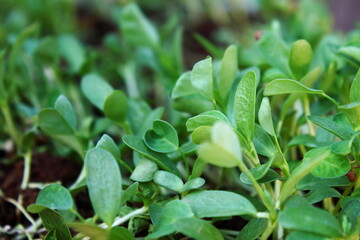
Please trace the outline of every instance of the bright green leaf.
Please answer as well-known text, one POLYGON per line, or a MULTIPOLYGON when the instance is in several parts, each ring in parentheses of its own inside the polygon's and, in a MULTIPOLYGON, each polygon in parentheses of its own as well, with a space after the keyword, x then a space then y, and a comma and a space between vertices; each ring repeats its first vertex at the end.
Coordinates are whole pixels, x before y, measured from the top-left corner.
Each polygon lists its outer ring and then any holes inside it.
POLYGON ((137 182, 134 183, 127 188, 127 189, 122 192, 121 197, 121 201, 120 206, 121 206, 127 202, 132 197, 138 192, 139 183, 137 182))
POLYGON ((93 148, 87 152, 85 159, 85 165, 87 176, 87 184, 92 205, 95 211, 104 222, 109 226, 112 224, 116 216, 117 211, 120 207, 121 191, 121 177, 120 170, 115 158, 108 151, 98 148, 93 148))
POLYGON ((60 95, 57 99, 55 103, 54 107, 63 117, 66 121, 72 128, 75 132, 76 126, 76 116, 73 108, 71 104, 68 100, 64 95, 60 95))
POLYGON ((342 237, 342 232, 341 227, 337 219, 327 211, 313 207, 310 205, 306 206, 298 207, 287 207, 280 213, 279 220, 280 224, 286 228, 294 230, 303 231, 311 233, 318 234, 323 236, 336 237, 342 237))
POLYGON ((76 222, 72 223, 68 223, 67 225, 76 230, 76 231, 81 233, 88 237, 89 237, 93 240, 107 240, 109 235, 107 231, 104 229, 94 224, 90 223, 87 223, 76 222))
POLYGON ((211 139, 211 135, 212 127, 208 126, 201 126, 197 128, 196 128, 191 135, 191 139, 193 143, 198 144, 204 143, 204 142, 212 140, 211 139))
POLYGON ((240 131, 248 141, 252 141, 254 135, 255 121, 255 110, 256 88, 256 76, 254 71, 250 71, 244 75, 244 76, 241 80, 238 86, 235 94, 234 107, 234 111, 235 119, 237 126, 240 131))
POLYGON ((237 49, 236 45, 231 45, 226 49, 222 60, 219 79, 219 88, 220 96, 224 103, 225 103, 231 91, 237 73, 238 67, 238 62, 237 49))
POLYGON ((205 184, 205 179, 198 177, 194 178, 193 178, 185 183, 181 191, 181 192, 185 192, 190 191, 190 190, 199 188, 205 184))
POLYGON ((340 106, 338 108, 344 113, 354 129, 354 131, 359 131, 360 129, 360 99, 359 101, 353 102, 349 104, 340 106))
POLYGON ((72 135, 74 134, 74 130, 65 119, 57 110, 48 108, 47 109, 43 109, 39 114, 39 126, 42 130, 48 134, 53 135, 72 135))
POLYGON ((39 212, 40 217, 42 222, 44 226, 48 231, 55 230, 56 235, 56 239, 60 240, 71 240, 71 237, 70 232, 67 226, 66 226, 62 217, 60 214, 50 209, 45 208, 43 211, 39 212))
POLYGON ((181 192, 183 188, 184 184, 182 180, 177 176, 169 172, 160 170, 155 173, 153 179, 155 183, 163 187, 177 192, 181 192))
POLYGON ((158 167, 156 163, 150 160, 148 160, 144 158, 137 164, 133 172, 130 177, 130 179, 131 179, 138 182, 147 182, 152 180, 156 171, 158 170, 158 167))
POLYGON ((344 140, 349 139, 352 137, 352 132, 348 130, 348 129, 337 123, 329 119, 313 115, 311 115, 307 118, 311 121, 322 128, 332 133, 340 138, 344 140))
POLYGON ((298 93, 317 94, 321 95, 324 94, 322 90, 313 89, 307 87, 301 83, 295 80, 287 79, 276 79, 267 84, 264 91, 264 95, 267 96, 277 95, 284 94, 298 93))
POLYGON ((325 159, 318 164, 311 172, 314 176, 324 178, 332 178, 339 177, 346 174, 350 169, 351 165, 350 162, 346 156, 336 154, 331 151, 330 151, 325 159))
POLYGON ((237 166, 239 161, 242 161, 242 158, 240 144, 236 134, 234 132, 231 127, 226 124, 221 122, 217 122, 213 127, 211 134, 211 142, 207 142, 201 145, 198 150, 198 154, 201 159, 206 162, 222 167, 233 167, 237 166))
POLYGON ((144 140, 147 146, 154 151, 158 152, 167 153, 172 152, 178 149, 179 145, 179 141, 178 138, 177 133, 173 126, 165 121, 161 120, 155 120, 153 123, 153 129, 149 130, 145 133, 144 140))
POLYGON ((277 150, 273 142, 269 136, 265 131, 263 128, 256 124, 255 123, 255 128, 253 142, 257 153, 270 158, 274 156, 277 151, 277 150))
POLYGON ((167 171, 169 171, 179 176, 180 175, 178 170, 176 167, 175 163, 165 155, 160 153, 155 152, 148 148, 145 144, 142 139, 135 136, 129 135, 122 138, 124 143, 135 151, 139 153, 144 155, 147 158, 153 161, 161 168, 167 171))
POLYGON ((178 79, 172 91, 171 97, 174 99, 190 95, 197 94, 196 88, 195 90, 193 87, 191 81, 191 72, 189 71, 184 73, 178 78, 178 79))
POLYGON ((359 69, 353 81, 352 82, 350 90, 350 100, 351 102, 355 102, 360 101, 360 69, 359 69))
POLYGON ((205 98, 209 100, 213 100, 213 78, 212 61, 211 57, 209 57, 196 63, 193 68, 191 74, 191 82, 193 87, 205 98))
POLYGON ((120 90, 116 90, 113 92, 108 96, 106 98, 104 102, 103 110, 106 117, 116 122, 121 123, 125 121, 127 117, 128 111, 128 100, 126 95, 120 90))
POLYGON ((111 85, 104 80, 103 78, 96 74, 92 73, 84 76, 81 81, 81 89, 84 94, 89 101, 100 110, 103 110, 104 104, 107 97, 114 91, 111 85))
POLYGON ((230 124, 229 120, 228 119, 224 114, 219 111, 215 110, 211 110, 200 114, 196 116, 189 118, 186 123, 186 127, 188 131, 193 131, 197 128, 201 126, 213 126, 215 122, 220 121, 224 122, 225 123, 230 124))
POLYGON ((262 128, 269 134, 275 137, 276 137, 275 131, 274 129, 271 111, 271 108, 269 100, 267 97, 264 97, 261 103, 258 115, 259 119, 259 122, 262 128))
POLYGON ((220 231, 215 227, 208 222, 200 219, 192 218, 186 218, 178 221, 177 220, 176 226, 176 230, 181 233, 191 238, 191 239, 200 240, 206 239, 217 240, 222 240, 224 239, 220 231))
POLYGON ((200 218, 207 217, 222 217, 226 216, 247 215, 255 215, 257 211, 250 201, 240 195, 232 192, 224 191, 197 191, 199 192, 194 192, 188 195, 181 200, 185 202, 190 205, 192 209, 196 216, 200 218))
POLYGON ((122 9, 121 15, 119 21, 120 26, 122 34, 130 45, 144 46, 155 47, 159 44, 159 36, 157 31, 150 21, 146 18, 137 5, 132 2, 122 9))
POLYGON ((40 191, 39 195, 37 197, 35 205, 36 204, 42 206, 44 206, 51 209, 62 210, 67 210, 72 208, 73 206, 73 200, 69 191, 65 188, 58 184, 50 184, 40 191))

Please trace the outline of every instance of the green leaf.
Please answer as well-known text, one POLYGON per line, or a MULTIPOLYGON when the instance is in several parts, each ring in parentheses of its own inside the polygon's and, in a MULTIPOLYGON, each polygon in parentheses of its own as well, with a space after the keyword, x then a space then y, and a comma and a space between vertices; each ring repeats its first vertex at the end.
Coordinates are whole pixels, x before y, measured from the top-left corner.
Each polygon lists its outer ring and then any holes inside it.
POLYGON ((358 199, 352 199, 348 201, 342 206, 342 209, 339 215, 340 218, 346 216, 347 218, 351 223, 353 227, 353 230, 359 224, 360 212, 360 200, 358 199))
POLYGON ((307 118, 311 121, 322 128, 332 133, 340 138, 344 140, 349 139, 352 137, 352 132, 348 130, 348 129, 333 121, 326 118, 322 118, 318 116, 312 115, 311 115, 307 118))
POLYGON ((308 174, 331 154, 329 147, 318 147, 320 148, 315 148, 309 151, 304 155, 304 159, 302 160, 301 164, 296 167, 291 173, 291 175, 283 185, 283 186, 280 193, 280 202, 284 202, 292 193, 295 189, 296 184, 308 174))
POLYGON ((331 151, 330 151, 325 159, 318 164, 311 172, 315 177, 326 178, 332 178, 339 177, 346 174, 350 169, 351 165, 350 162, 346 156, 336 154, 331 151))
POLYGON ((310 65, 312 58, 312 49, 310 43, 305 40, 301 39, 294 42, 292 46, 290 51, 290 55, 289 64, 292 71, 298 78, 301 78, 307 71, 310 65))
POLYGON ((194 178, 186 182, 183 187, 181 191, 181 192, 185 192, 195 189, 199 188, 205 184, 205 179, 199 177, 195 177, 197 178, 194 178))
POLYGON ((3 106, 5 103, 7 96, 7 95, 4 84, 4 62, 5 50, 1 50, 0 53, 0 106, 3 106))
POLYGON ((125 121, 127 117, 128 111, 128 100, 126 95, 120 90, 116 90, 113 92, 108 96, 106 98, 104 102, 103 110, 106 117, 116 122, 121 123, 125 121))
POLYGON ((288 145, 289 147, 292 146, 303 145, 305 146, 314 148, 315 147, 320 147, 328 145, 328 143, 324 142, 318 142, 315 136, 314 136, 307 134, 303 134, 305 135, 300 135, 296 136, 289 141, 288 145))
POLYGON ((89 101, 100 110, 103 110, 104 104, 107 97, 114 91, 111 85, 104 80, 103 78, 98 75, 94 73, 92 73, 84 76, 81 81, 81 89, 84 94, 89 101))
POLYGON ((113 222, 120 207, 121 191, 121 177, 120 170, 115 158, 108 151, 98 148, 93 148, 86 153, 85 160, 85 165, 87 176, 87 184, 92 205, 95 211, 104 222, 110 227, 113 222))
POLYGON ((257 153, 267 157, 272 158, 275 154, 277 151, 277 150, 273 142, 269 136, 265 131, 263 128, 256 124, 255 123, 255 128, 253 142, 257 153))
POLYGON ((129 232, 129 230, 123 227, 119 227, 118 226, 111 228, 111 229, 109 233, 109 238, 106 240, 136 240, 134 236, 129 232))
POLYGON ((186 112, 190 113, 194 115, 202 113, 210 110, 214 108, 212 103, 208 100, 199 94, 193 94, 195 95, 190 95, 176 99, 174 100, 172 104, 173 108, 179 111, 186 112))
POLYGON ((294 230, 303 231, 311 233, 318 234, 323 236, 336 237, 342 237, 342 232, 341 227, 337 219, 327 211, 313 207, 310 205, 306 206, 298 207, 285 207, 284 211, 280 212, 279 219, 280 224, 286 228, 294 230))
POLYGON ((186 123, 186 127, 188 131, 193 131, 197 128, 201 126, 213 126, 217 121, 221 121, 225 123, 230 124, 229 120, 228 119, 224 114, 219 111, 215 110, 211 110, 200 114, 196 116, 189 118, 186 123))
POLYGON ((57 99, 55 103, 54 107, 63 117, 75 132, 76 126, 76 116, 73 108, 71 104, 68 100, 64 95, 60 95, 57 99))
POLYGON ((269 98, 265 97, 264 97, 261 103, 258 115, 260 125, 267 133, 275 137, 276 137, 275 131, 274 129, 271 111, 271 107, 270 105, 269 98))
POLYGON ((331 197, 334 197, 341 198, 342 196, 338 191, 333 188, 330 187, 325 185, 326 184, 317 184, 306 196, 306 198, 310 204, 313 204, 323 200, 324 199, 331 197))
POLYGON ((38 213, 45 228, 49 231, 55 230, 56 235, 56 239, 60 240, 71 240, 71 237, 70 232, 67 226, 66 226, 62 217, 60 214, 50 209, 47 208, 38 213))
POLYGON ((96 146, 98 148, 104 149, 105 150, 112 154, 114 158, 118 161, 120 160, 120 151, 118 147, 114 141, 109 135, 105 134, 104 134, 97 143, 96 146))
POLYGON ((207 217, 220 217, 242 215, 256 215, 257 211, 250 201, 240 195, 232 192, 224 191, 197 191, 199 192, 194 192, 188 195, 181 200, 185 202, 190 205, 192 209, 196 216, 200 218, 207 217))
POLYGON ((307 87, 301 83, 295 80, 289 79, 275 79, 266 85, 264 92, 264 95, 267 96, 277 95, 284 94, 298 93, 315 94, 323 95, 325 93, 321 90, 313 89, 307 87))
POLYGON ((72 223, 68 223, 67 225, 76 230, 76 231, 81 233, 93 240, 107 240, 109 236, 108 232, 104 229, 94 224, 90 223, 85 223, 76 222, 72 223))
POLYGON ((254 71, 248 71, 241 80, 238 86, 235 94, 234 107, 234 111, 235 119, 237 126, 239 130, 244 136, 248 141, 252 141, 254 135, 255 121, 255 110, 256 88, 256 76, 254 71))
POLYGON ((135 136, 129 135, 122 137, 123 142, 128 146, 138 153, 142 154, 147 158, 155 162, 160 168, 173 173, 179 176, 180 176, 178 169, 176 167, 175 163, 165 155, 160 153, 155 152, 150 149, 146 146, 141 138, 135 136))
POLYGON ((159 37, 158 33, 156 29, 148 19, 144 15, 136 4, 132 3, 122 9, 121 15, 119 21, 120 26, 122 34, 130 45, 143 46, 156 47, 159 43, 159 37))
POLYGON ((58 41, 59 47, 61 54, 66 60, 69 65, 70 69, 71 72, 76 73, 80 71, 86 59, 85 56, 85 52, 83 48, 81 43, 78 40, 78 39, 71 35, 63 35, 59 37, 58 41))
POLYGON ((212 63, 212 59, 213 58, 209 57, 196 63, 193 68, 191 74, 191 82, 193 87, 205 98, 211 101, 212 101, 213 97, 213 76, 212 63))
POLYGON ((72 135, 74 134, 74 130, 65 119, 57 110, 49 108, 45 109, 43 109, 39 114, 39 126, 42 130, 48 134, 53 135, 72 135))
POLYGON ((181 192, 183 188, 184 184, 182 180, 177 176, 169 172, 159 170, 154 174, 154 178, 153 179, 156 184, 163 187, 177 192, 181 192))
POLYGON ((122 192, 121 197, 121 201, 120 206, 122 206, 135 195, 138 191, 139 184, 140 183, 136 182, 134 183, 127 188, 126 190, 122 192))
POLYGON ((309 190, 313 189, 317 187, 317 185, 334 186, 338 187, 339 186, 347 186, 349 183, 348 177, 344 176, 336 178, 319 178, 312 176, 314 175, 309 174, 300 181, 296 186, 297 189, 300 190, 309 190))
POLYGON ((347 155, 351 153, 352 140, 351 142, 351 140, 344 140, 346 141, 342 141, 334 143, 330 146, 331 151, 335 153, 336 154, 343 155, 347 155))
POLYGON ((292 76, 291 71, 289 67, 289 49, 285 42, 275 33, 268 31, 264 31, 261 37, 261 38, 258 43, 259 48, 262 54, 269 64, 275 68, 277 68, 280 70, 289 77, 292 76))
POLYGON ((200 144, 211 140, 211 135, 212 127, 206 126, 201 126, 197 128, 196 128, 191 135, 191 139, 193 143, 198 144, 200 144))
POLYGON ((286 240, 298 240, 302 239, 311 240, 331 240, 331 238, 329 238, 322 236, 310 233, 305 232, 293 231, 295 232, 291 232, 287 237, 286 240))
POLYGON ((54 229, 50 231, 46 234, 46 235, 44 239, 45 240, 57 240, 56 235, 56 230, 54 229))
POLYGON ((231 127, 224 123, 220 122, 216 122, 212 129, 211 136, 211 142, 207 142, 201 145, 197 151, 199 156, 203 161, 222 167, 233 167, 237 166, 239 161, 242 161, 242 157, 240 143, 237 136, 234 132, 231 127))
POLYGON ((131 179, 138 182, 147 182, 153 180, 154 175, 155 173, 158 169, 158 167, 156 163, 150 160, 144 159, 142 159, 136 166, 132 174, 131 173, 130 179, 131 179))
MULTIPOLYGON (((254 168, 250 169, 250 171, 255 179, 257 180, 260 179, 266 175, 270 168, 274 158, 273 158, 266 163, 254 168)), ((247 174, 243 172, 242 172, 240 176, 240 180, 245 183, 248 184, 252 184, 252 183, 249 178, 247 174)))
POLYGON ((352 82, 350 90, 350 102, 355 102, 360 101, 360 69, 359 69, 353 81, 352 82))
POLYGON ((183 219, 190 218, 194 217, 194 214, 191 209, 189 205, 180 200, 173 200, 166 204, 163 208, 161 212, 161 214, 157 223, 155 226, 155 231, 149 235, 144 239, 157 239, 163 236, 171 234, 176 231, 176 225, 183 219))
POLYGON ((246 227, 243 227, 237 236, 235 240, 254 240, 258 238, 265 230, 267 226, 267 219, 261 218, 253 218, 244 226, 246 227))
POLYGON ((238 62, 237 49, 236 45, 231 45, 226 49, 222 60, 219 79, 219 90, 220 96, 224 103, 226 103, 227 98, 229 95, 231 91, 237 73, 238 67, 238 62))
POLYGON ((153 123, 153 129, 149 130, 145 133, 144 140, 147 146, 154 151, 158 152, 167 153, 172 152, 178 149, 179 147, 179 142, 177 133, 173 126, 165 121, 161 120, 155 120, 153 123))
POLYGON ((62 210, 67 210, 72 208, 73 206, 73 200, 69 191, 65 188, 60 185, 56 184, 50 184, 40 191, 39 195, 37 196, 36 203, 34 204, 46 207, 51 209, 62 210))
POLYGON ((171 97, 174 99, 190 95, 197 94, 196 88, 195 90, 193 87, 191 81, 191 71, 189 71, 184 73, 178 78, 178 79, 172 91, 171 97))
POLYGON ((181 220, 177 221, 176 226, 176 230, 181 233, 191 238, 191 239, 200 240, 206 239, 217 240, 222 240, 224 239, 220 231, 215 227, 208 222, 200 219, 192 218, 186 218, 181 220))
POLYGON ((353 127, 354 131, 359 131, 360 129, 360 99, 359 101, 353 102, 349 104, 340 106, 338 107, 346 116, 349 121, 353 127))
POLYGON ((357 68, 360 64, 360 48, 356 46, 342 46, 344 47, 340 47, 338 51, 338 54, 342 56, 351 63, 352 63, 356 64, 357 68))

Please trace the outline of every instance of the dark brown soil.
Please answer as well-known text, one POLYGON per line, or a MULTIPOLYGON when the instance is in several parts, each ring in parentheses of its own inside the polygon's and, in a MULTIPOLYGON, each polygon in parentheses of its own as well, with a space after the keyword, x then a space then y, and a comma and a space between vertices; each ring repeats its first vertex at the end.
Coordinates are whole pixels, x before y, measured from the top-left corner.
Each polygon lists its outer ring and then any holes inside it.
MULTIPOLYGON (((33 155, 31 170, 30 182, 49 183, 59 181, 65 186, 67 186, 76 180, 81 168, 77 162, 68 160, 68 159, 52 156, 46 153, 37 153, 33 155)), ((12 198, 18 200, 20 194, 23 200, 23 205, 25 208, 29 205, 35 202, 37 196, 39 191, 38 189, 29 189, 21 190, 20 187, 23 175, 23 168, 24 164, 23 159, 18 159, 15 163, 8 165, 0 164, 0 188, 3 192, 4 196, 8 198, 12 198)), ((26 226, 28 222, 16 208, 2 198, 0 198, 0 226, 8 225, 13 226, 20 223, 26 226)))

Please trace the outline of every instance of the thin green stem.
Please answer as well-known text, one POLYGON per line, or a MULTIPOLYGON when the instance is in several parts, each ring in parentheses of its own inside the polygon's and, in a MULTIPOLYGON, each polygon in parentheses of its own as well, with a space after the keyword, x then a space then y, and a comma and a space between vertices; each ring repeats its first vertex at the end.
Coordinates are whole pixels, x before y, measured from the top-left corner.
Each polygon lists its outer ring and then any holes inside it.
POLYGON ((217 104, 215 99, 213 97, 212 102, 213 106, 215 110, 218 110, 217 104))
POLYGON ((341 201, 343 198, 344 197, 345 197, 351 192, 354 185, 354 183, 352 183, 346 187, 342 195, 342 198, 339 199, 334 209, 333 210, 332 214, 335 215, 337 215, 338 211, 339 212, 341 205, 340 206, 341 201))
POLYGON ((337 106, 341 105, 335 100, 334 99, 323 92, 321 95, 329 100, 337 106))
POLYGON ((277 138, 276 136, 273 136, 278 152, 280 153, 283 160, 283 165, 282 163, 281 169, 284 173, 287 178, 290 176, 290 170, 286 159, 283 153, 277 138))
POLYGON ((278 220, 276 218, 276 221, 272 222, 268 221, 268 225, 261 237, 260 240, 267 240, 270 236, 274 230, 277 224, 278 220))
POLYGON ((73 213, 81 222, 85 222, 85 220, 79 213, 79 212, 72 208, 71 207, 70 212, 73 213))
POLYGON ((188 179, 190 175, 189 163, 187 158, 183 150, 179 147, 177 148, 179 149, 177 149, 181 155, 184 161, 186 172, 186 179, 188 179))
POLYGON ((24 158, 24 170, 23 177, 21 185, 21 189, 23 190, 27 188, 29 182, 31 166, 32 158, 32 151, 30 150, 28 150, 25 155, 24 158))
POLYGON ((7 102, 5 100, 3 107, 1 108, 3 113, 8 131, 9 134, 16 144, 18 149, 21 149, 21 137, 15 126, 10 110, 7 102))
POLYGON ((245 165, 242 161, 239 161, 238 164, 239 169, 247 175, 249 179, 252 183, 255 189, 266 208, 269 210, 271 219, 277 218, 276 217, 276 212, 274 206, 270 203, 265 194, 265 193, 259 184, 245 165))
MULTIPOLYGON (((304 97, 303 95, 302 101, 304 109, 306 116, 312 115, 311 114, 310 109, 309 100, 307 95, 305 95, 304 97)), ((315 131, 314 127, 312 123, 309 119, 307 119, 307 123, 309 132, 311 136, 315 136, 315 131)))
POLYGON ((125 132, 125 134, 129 135, 133 135, 133 132, 129 123, 126 119, 125 121, 121 122, 120 125, 124 130, 125 132))
POLYGON ((5 198, 5 200, 12 204, 27 218, 32 225, 35 225, 36 224, 35 220, 31 217, 21 204, 18 203, 18 202, 11 198, 5 198))

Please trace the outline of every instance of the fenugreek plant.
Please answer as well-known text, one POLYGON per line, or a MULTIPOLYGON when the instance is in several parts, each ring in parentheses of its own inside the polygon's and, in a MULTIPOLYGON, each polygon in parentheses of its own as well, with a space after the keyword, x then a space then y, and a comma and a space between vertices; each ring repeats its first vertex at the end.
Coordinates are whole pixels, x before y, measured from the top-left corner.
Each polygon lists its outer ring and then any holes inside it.
MULTIPOLYGON (((287 24, 275 21, 269 27, 255 33, 255 38, 245 45, 237 42, 223 50, 201 36, 196 37, 211 54, 194 64, 191 70, 185 72, 182 60, 181 30, 175 28, 170 39, 147 19, 134 3, 116 10, 114 16, 119 19, 120 39, 111 34, 107 40, 108 50, 119 51, 123 58, 110 66, 123 81, 121 85, 109 80, 113 75, 97 67, 94 59, 85 57, 87 51, 72 35, 63 35, 55 39, 61 51, 51 56, 45 71, 45 83, 49 85, 54 81, 62 88, 43 100, 49 107, 40 109, 33 117, 35 127, 25 134, 14 127, 9 101, 9 91, 21 91, 24 86, 13 86, 10 80, 12 76, 21 76, 11 67, 17 56, 19 47, 26 38, 38 30, 36 24, 27 29, 13 47, 8 58, 4 51, 0 55, 0 64, 4 70, 0 76, 0 100, 7 131, 26 160, 23 187, 28 187, 32 152, 37 134, 47 135, 59 150, 71 152, 73 157, 81 161, 82 169, 76 181, 69 187, 56 183, 43 185, 35 203, 24 209, 19 203, 14 203, 32 224, 25 232, 30 240, 41 224, 47 231, 44 239, 66 240, 90 238, 95 240, 170 239, 223 240, 285 239, 290 240, 310 239, 319 240, 331 239, 354 240, 359 238, 360 228, 360 31, 355 31, 344 38, 329 34, 322 36, 328 29, 317 24, 318 31, 311 31, 298 25, 302 15, 293 22, 299 32, 286 35, 280 31, 287 24), (84 219, 75 201, 77 194, 86 192, 94 214, 84 219), (56 73, 60 60, 55 56, 61 56, 68 64, 68 72, 63 77, 79 76, 79 84, 62 82, 56 73), (146 68, 152 74, 138 73, 139 66, 146 68), (39 215, 41 222, 37 221, 27 212, 39 215), (149 91, 155 92, 155 98, 148 97, 149 91), (117 40, 125 50, 117 48, 117 40)), ((48 60, 41 53, 47 45, 38 45, 36 59, 48 60)), ((28 98, 37 103, 41 97, 39 93, 28 98)), ((299 12, 312 6, 308 1, 302 1, 305 7, 299 12)), ((102 52, 104 57, 115 58, 102 52)))

